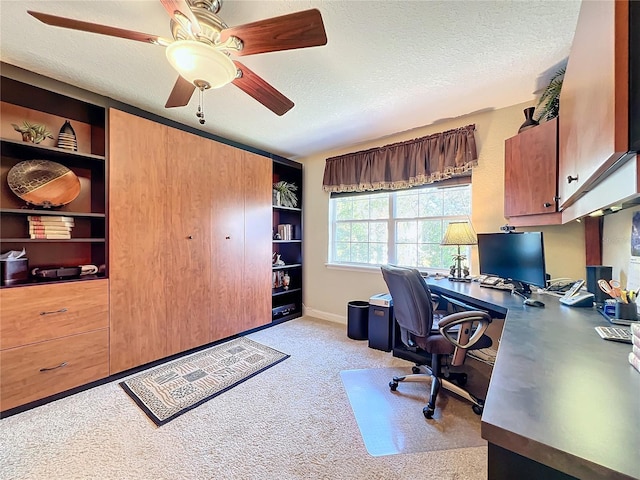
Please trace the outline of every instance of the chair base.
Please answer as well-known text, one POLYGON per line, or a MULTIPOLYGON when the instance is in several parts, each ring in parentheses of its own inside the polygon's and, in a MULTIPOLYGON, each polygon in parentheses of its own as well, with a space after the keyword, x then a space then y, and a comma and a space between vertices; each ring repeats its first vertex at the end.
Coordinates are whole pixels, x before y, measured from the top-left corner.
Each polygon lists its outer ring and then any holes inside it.
POLYGON ((475 414, 481 415, 483 411, 484 401, 474 396, 460 386, 466 383, 467 376, 463 373, 449 373, 448 377, 436 376, 428 366, 420 366, 425 369, 429 373, 416 373, 404 376, 394 376, 392 380, 389 384, 390 390, 395 392, 400 382, 431 382, 431 393, 429 403, 423 409, 423 413, 426 418, 432 418, 435 411, 435 403, 439 389, 442 387, 472 403, 472 408, 475 414), (457 385, 453 381, 459 382, 457 385))

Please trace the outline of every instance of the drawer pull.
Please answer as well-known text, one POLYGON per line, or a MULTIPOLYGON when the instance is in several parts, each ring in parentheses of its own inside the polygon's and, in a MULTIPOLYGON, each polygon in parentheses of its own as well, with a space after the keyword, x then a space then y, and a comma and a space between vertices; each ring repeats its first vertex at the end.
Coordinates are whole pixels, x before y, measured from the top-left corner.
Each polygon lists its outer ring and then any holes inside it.
POLYGON ((63 308, 55 311, 50 311, 40 312, 40 315, 45 315, 58 313, 62 313, 67 312, 67 308, 63 308))
POLYGON ((41 368, 40 371, 41 372, 51 371, 59 368, 63 368, 63 367, 67 366, 67 362, 64 362, 59 365, 54 367, 48 368, 41 368))

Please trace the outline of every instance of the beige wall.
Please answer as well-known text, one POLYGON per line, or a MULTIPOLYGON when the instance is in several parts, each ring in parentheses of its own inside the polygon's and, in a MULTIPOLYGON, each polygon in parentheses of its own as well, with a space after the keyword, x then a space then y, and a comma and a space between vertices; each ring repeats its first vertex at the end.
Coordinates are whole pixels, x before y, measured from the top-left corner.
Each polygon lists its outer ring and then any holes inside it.
MULTIPOLYGON (((372 142, 344 149, 327 152, 300 160, 304 165, 304 304, 307 313, 330 320, 346 322, 346 303, 351 300, 366 300, 373 294, 387 291, 378 268, 370 271, 327 267, 328 245, 328 212, 329 194, 322 191, 322 180, 326 158, 333 156, 411 139, 471 124, 476 124, 476 138, 479 156, 479 166, 473 170, 472 203, 472 224, 477 232, 494 232, 507 222, 503 216, 504 208, 504 140, 516 134, 524 118, 523 109, 531 104, 522 104, 498 110, 477 113, 404 132, 372 142)), ((544 232, 547 269, 552 278, 567 277, 576 279, 585 277, 584 231, 581 223, 573 222, 567 225, 521 229, 544 232)), ((471 273, 478 274, 477 248, 472 247, 471 273)))

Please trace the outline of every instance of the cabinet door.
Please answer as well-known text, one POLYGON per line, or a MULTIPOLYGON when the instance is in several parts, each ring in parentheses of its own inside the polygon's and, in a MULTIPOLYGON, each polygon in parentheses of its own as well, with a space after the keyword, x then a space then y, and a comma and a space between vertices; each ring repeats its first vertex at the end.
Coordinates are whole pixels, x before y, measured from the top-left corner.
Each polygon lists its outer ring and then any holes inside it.
POLYGON ((165 233, 168 237, 169 247, 164 265, 167 271, 167 293, 171 300, 167 302, 168 347, 171 354, 190 349, 211 342, 211 296, 212 284, 211 237, 211 217, 216 214, 212 200, 218 193, 219 185, 214 185, 214 178, 218 175, 214 166, 215 158, 213 149, 214 141, 185 132, 169 128, 168 139, 167 225, 165 233))
POLYGON ((214 341, 242 331, 244 302, 251 287, 243 284, 245 246, 244 237, 244 203, 245 183, 243 163, 243 151, 224 144, 212 142, 213 148, 211 167, 215 172, 210 189, 214 194, 210 210, 212 283, 211 295, 212 305, 211 327, 214 341))
POLYGON ((629 2, 586 1, 582 4, 560 97, 560 167, 559 186, 562 208, 570 205, 584 192, 619 158, 627 151, 629 145, 628 132, 629 93, 628 50, 628 24, 629 2))
POLYGON ((505 141, 505 217, 551 213, 556 212, 557 176, 557 118, 527 130, 505 141))
POLYGON ((244 317, 241 330, 246 330, 270 323, 271 319, 271 298, 272 244, 271 240, 272 222, 272 161, 268 158, 247 152, 243 152, 244 156, 245 201, 245 251, 243 281, 246 296, 243 303, 244 317))
POLYGON ((110 314, 110 366, 112 374, 167 356, 166 302, 171 300, 167 294, 164 263, 170 253, 166 239, 169 221, 166 213, 167 197, 166 193, 167 177, 167 127, 111 108, 109 115, 109 196, 110 314))

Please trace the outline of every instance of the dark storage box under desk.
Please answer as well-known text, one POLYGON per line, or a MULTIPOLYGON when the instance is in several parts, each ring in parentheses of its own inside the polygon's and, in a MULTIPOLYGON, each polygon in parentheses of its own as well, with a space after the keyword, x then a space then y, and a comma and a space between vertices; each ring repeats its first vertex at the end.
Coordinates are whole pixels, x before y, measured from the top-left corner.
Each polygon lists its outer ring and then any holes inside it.
POLYGON ((380 294, 371 297, 369 300, 368 325, 368 333, 369 347, 388 352, 392 350, 393 303, 390 294, 380 294))

